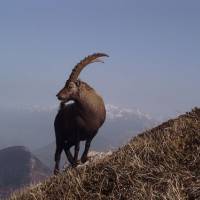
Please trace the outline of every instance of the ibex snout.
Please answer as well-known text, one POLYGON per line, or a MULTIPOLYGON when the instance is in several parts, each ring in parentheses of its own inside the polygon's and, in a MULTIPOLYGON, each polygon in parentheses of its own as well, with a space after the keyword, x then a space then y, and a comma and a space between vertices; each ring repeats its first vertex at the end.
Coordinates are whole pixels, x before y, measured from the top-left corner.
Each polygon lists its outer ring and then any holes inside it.
POLYGON ((57 96, 58 100, 62 101, 65 100, 66 97, 67 96, 59 93, 55 96, 57 96))

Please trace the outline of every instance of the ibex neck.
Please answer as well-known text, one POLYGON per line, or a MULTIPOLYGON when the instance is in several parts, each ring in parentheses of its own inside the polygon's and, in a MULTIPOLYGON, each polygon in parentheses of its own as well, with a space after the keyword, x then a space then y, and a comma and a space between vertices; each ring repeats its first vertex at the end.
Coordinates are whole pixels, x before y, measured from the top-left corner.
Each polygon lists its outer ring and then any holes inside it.
POLYGON ((81 114, 86 116, 89 115, 92 117, 93 116, 95 116, 101 113, 103 113, 105 112, 105 108, 103 100, 95 91, 94 89, 90 90, 84 89, 86 90, 81 90, 81 91, 77 97, 73 100, 77 103, 77 106, 79 106, 81 113, 81 114))

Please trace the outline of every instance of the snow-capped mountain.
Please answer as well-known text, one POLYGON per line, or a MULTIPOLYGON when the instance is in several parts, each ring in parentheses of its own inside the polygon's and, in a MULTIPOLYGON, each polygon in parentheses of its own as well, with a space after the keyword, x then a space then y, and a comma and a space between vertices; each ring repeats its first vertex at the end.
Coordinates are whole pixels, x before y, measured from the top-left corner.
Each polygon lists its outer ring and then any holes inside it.
MULTIPOLYGON (((32 150, 40 148, 45 146, 51 143, 55 140, 53 122, 58 109, 58 105, 54 106, 44 106, 46 107, 36 106, 19 109, 11 110, 7 111, 7 110, 0 111, 0 120, 1 124, 0 129, 0 148, 4 148, 8 146, 18 145, 22 145, 26 146, 32 150)), ((142 132, 145 129, 150 128, 155 125, 156 121, 152 119, 146 114, 145 114, 138 109, 131 109, 118 107, 111 104, 107 104, 106 107, 107 113, 107 117, 105 122, 103 126, 99 131, 92 144, 93 149, 98 151, 107 150, 113 147, 117 147, 119 146, 138 133, 142 132)))
POLYGON ((152 118, 147 114, 140 111, 140 109, 136 108, 138 109, 123 108, 110 104, 106 104, 107 119, 109 119, 113 120, 119 118, 123 118, 125 120, 134 115, 137 115, 139 119, 140 118, 144 118, 144 117, 150 120, 152 120, 152 118))
MULTIPOLYGON (((133 115, 137 115, 140 118, 146 117, 147 118, 150 120, 152 119, 149 115, 149 114, 144 113, 138 108, 133 109, 129 108, 119 107, 115 105, 111 104, 107 104, 105 105, 106 109, 107 119, 111 119, 112 120, 118 118, 122 118, 126 119, 133 115)), ((19 111, 28 111, 32 113, 39 112, 37 113, 45 112, 49 112, 49 113, 57 110, 58 109, 58 105, 41 106, 37 105, 32 105, 34 106, 18 109, 19 111)))

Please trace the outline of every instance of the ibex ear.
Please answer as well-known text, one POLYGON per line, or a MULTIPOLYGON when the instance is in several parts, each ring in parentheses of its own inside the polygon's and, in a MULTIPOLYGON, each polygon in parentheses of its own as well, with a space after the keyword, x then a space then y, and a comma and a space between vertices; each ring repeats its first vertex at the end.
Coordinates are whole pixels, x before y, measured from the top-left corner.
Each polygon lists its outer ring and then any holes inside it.
POLYGON ((82 81, 78 80, 75 82, 77 87, 79 87, 81 83, 81 82, 82 81))

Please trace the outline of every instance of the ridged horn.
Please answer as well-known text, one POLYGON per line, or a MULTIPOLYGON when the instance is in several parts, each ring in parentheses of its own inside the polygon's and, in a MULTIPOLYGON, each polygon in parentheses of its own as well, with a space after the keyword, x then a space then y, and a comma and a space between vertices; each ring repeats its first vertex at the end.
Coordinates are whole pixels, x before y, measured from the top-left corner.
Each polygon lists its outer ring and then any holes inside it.
POLYGON ((104 62, 101 60, 97 58, 102 57, 110 57, 107 54, 103 53, 95 53, 86 57, 77 64, 72 71, 69 78, 66 83, 67 83, 71 81, 75 81, 77 80, 80 73, 83 69, 85 67, 89 64, 90 64, 94 62, 104 62))

